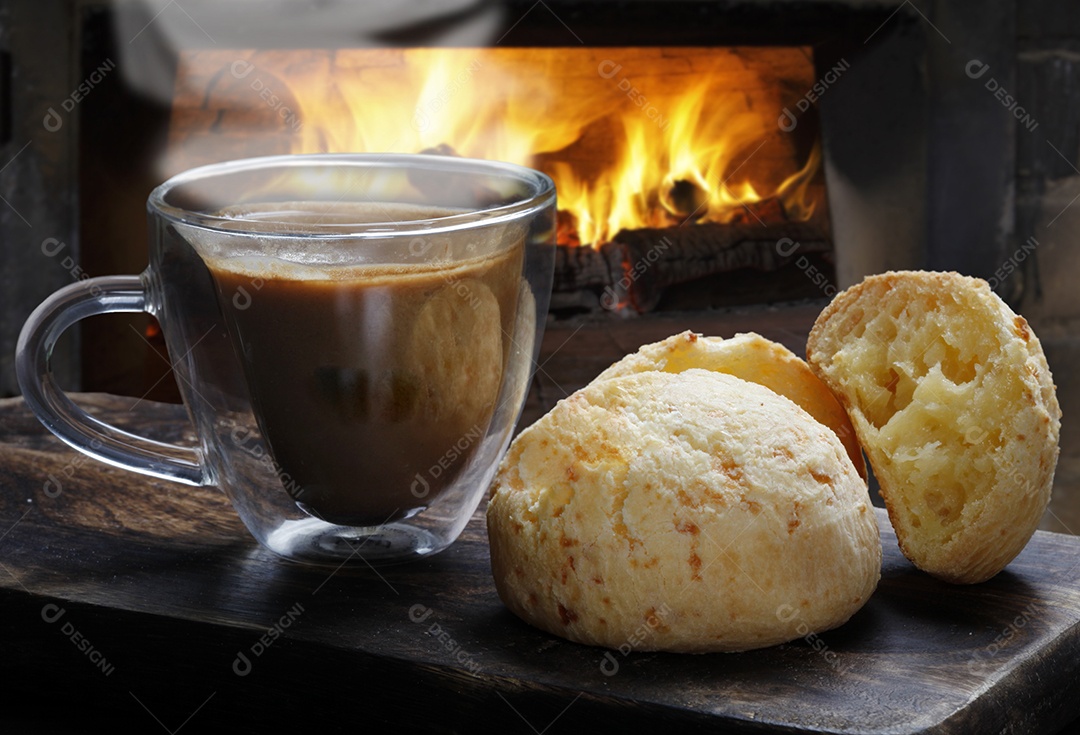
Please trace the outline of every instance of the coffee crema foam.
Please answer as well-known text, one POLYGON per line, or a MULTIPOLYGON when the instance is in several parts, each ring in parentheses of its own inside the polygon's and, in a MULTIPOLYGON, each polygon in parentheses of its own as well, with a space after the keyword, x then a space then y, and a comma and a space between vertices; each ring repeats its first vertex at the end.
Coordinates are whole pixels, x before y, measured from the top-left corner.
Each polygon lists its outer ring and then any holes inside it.
POLYGON ((278 202, 256 202, 230 206, 216 212, 215 216, 233 220, 246 226, 257 224, 259 232, 283 234, 314 234, 325 231, 324 227, 383 224, 390 226, 436 220, 467 213, 465 209, 397 202, 372 203, 364 202, 340 202, 295 200, 278 202))
POLYGON ((430 223, 438 227, 438 220, 463 213, 467 210, 405 203, 370 203, 306 201, 237 204, 214 213, 225 220, 219 228, 251 235, 252 247, 238 247, 237 237, 203 230, 188 233, 188 237, 210 269, 256 279, 377 283, 381 281, 428 277, 435 272, 449 279, 463 277, 521 236, 513 237, 507 227, 485 225, 482 229, 401 236, 393 231, 403 225, 430 223), (392 248, 386 241, 370 237, 380 224, 386 224, 386 238, 396 238, 401 242, 392 248), (361 248, 389 251, 382 254, 392 262, 366 260, 361 248), (348 225, 358 225, 357 238, 349 238, 348 225))

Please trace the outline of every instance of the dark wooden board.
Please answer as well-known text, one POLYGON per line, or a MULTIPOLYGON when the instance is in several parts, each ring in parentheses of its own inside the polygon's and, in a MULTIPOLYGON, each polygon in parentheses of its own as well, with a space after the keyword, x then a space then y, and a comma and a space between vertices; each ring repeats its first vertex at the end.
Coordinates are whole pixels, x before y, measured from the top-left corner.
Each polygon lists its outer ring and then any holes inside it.
MULTIPOLYGON (((766 650, 741 654, 687 655, 611 652, 563 641, 522 624, 502 607, 493 589, 482 517, 474 518, 461 540, 443 554, 424 562, 381 569, 304 567, 280 561, 251 541, 220 492, 144 478, 82 459, 45 432, 17 398, 0 401, 0 670, 4 681, 0 730, 52 723, 53 731, 111 731, 120 725, 187 733, 234 727, 298 727, 339 730, 562 732, 673 727, 689 732, 981 733, 1053 731, 1080 715, 1080 538, 1040 532, 1007 571, 982 586, 954 587, 935 581, 907 564, 884 523, 884 570, 880 587, 865 608, 841 629, 766 650)), ((87 394, 79 400, 116 424, 170 440, 192 438, 181 407, 87 394)))

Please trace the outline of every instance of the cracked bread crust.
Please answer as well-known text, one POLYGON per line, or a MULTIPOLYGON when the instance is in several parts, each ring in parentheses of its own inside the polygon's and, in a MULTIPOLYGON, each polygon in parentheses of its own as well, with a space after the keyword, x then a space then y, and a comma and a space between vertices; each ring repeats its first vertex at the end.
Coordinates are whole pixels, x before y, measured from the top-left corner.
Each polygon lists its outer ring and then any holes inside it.
POLYGON ((839 294, 818 318, 808 340, 808 362, 844 404, 878 480, 903 553, 919 568, 950 583, 977 583, 996 575, 1025 547, 1048 504, 1058 455, 1060 413, 1052 378, 1039 342, 1025 320, 1010 310, 983 280, 950 273, 908 271, 878 274, 839 294))
POLYGON ((487 516, 494 579, 501 599, 517 616, 542 629, 577 642, 619 648, 684 652, 740 651, 773 645, 841 625, 868 600, 881 576, 881 545, 867 490, 836 435, 789 400, 764 387, 713 371, 690 369, 677 374, 652 371, 594 382, 566 399, 515 439, 497 474, 487 516))
POLYGON ((867 477, 862 451, 846 411, 829 388, 813 373, 807 363, 782 345, 752 332, 739 334, 727 339, 686 331, 658 342, 644 345, 637 352, 626 356, 602 372, 596 380, 655 370, 676 373, 693 368, 701 368, 731 375, 762 385, 791 400, 837 434, 861 477, 867 477))

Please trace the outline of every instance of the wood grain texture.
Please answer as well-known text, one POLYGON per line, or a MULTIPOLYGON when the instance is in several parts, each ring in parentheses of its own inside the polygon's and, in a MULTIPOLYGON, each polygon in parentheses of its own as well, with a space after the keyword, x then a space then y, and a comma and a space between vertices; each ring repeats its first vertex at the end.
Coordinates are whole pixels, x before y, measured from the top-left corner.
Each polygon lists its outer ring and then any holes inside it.
MULTIPOLYGON (((0 401, 0 662, 10 725, 57 721, 79 731, 104 731, 120 724, 192 732, 233 727, 317 726, 331 731, 364 725, 430 731, 573 732, 668 726, 694 731, 875 733, 1048 732, 1080 714, 1080 538, 1040 532, 1007 571, 982 586, 951 587, 917 571, 900 554, 885 522, 883 582, 869 604, 841 629, 758 652, 698 656, 610 651, 565 642, 524 625, 503 608, 493 589, 482 517, 475 517, 458 544, 425 562, 380 569, 306 567, 280 561, 252 542, 219 492, 148 479, 82 459, 44 432, 18 398, 0 401), (39 709, 32 702, 64 703, 39 709)), ((87 394, 79 400, 117 425, 174 442, 192 438, 182 407, 87 394)))

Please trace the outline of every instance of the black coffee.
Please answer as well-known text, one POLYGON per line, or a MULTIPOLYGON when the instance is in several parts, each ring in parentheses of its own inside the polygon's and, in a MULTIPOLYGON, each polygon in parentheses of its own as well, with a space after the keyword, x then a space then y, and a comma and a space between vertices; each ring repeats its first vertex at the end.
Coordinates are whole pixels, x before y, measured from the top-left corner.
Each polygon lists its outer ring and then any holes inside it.
MULTIPOLYGON (((287 490, 306 512, 330 522, 351 525, 375 525, 406 516, 426 506, 460 474, 481 442, 494 411, 510 346, 522 268, 523 242, 515 242, 494 256, 417 265, 307 266, 264 257, 208 261, 230 334, 244 368, 256 417, 287 490)), ((282 222, 283 232, 301 232, 308 223, 326 221, 323 204, 292 203, 245 207, 238 217, 282 222)), ((446 211, 397 207, 397 213, 417 219, 445 216, 446 211)), ((381 215, 359 206, 341 217, 368 222, 381 215)), ((410 247, 422 250, 425 243, 414 239, 410 247)))

